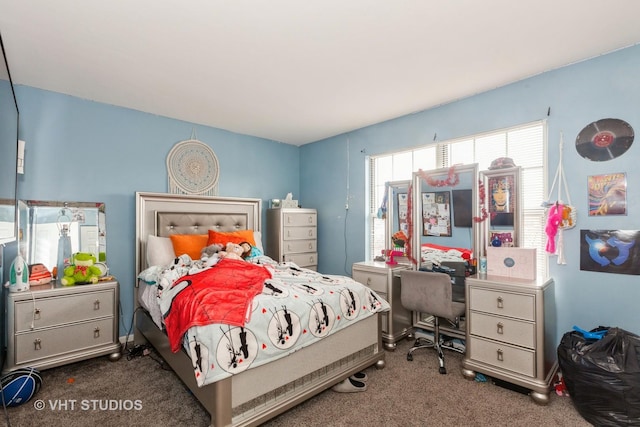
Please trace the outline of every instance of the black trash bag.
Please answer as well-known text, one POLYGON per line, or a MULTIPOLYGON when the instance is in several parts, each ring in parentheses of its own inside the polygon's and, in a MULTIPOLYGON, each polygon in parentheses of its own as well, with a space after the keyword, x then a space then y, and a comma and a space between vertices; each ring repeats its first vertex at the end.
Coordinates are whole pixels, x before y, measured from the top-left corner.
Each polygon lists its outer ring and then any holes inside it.
POLYGON ((640 426, 640 337, 623 329, 599 327, 590 332, 605 332, 601 339, 587 338, 580 332, 574 330, 564 334, 557 350, 559 366, 567 389, 574 405, 580 414, 588 421, 596 426, 640 426))

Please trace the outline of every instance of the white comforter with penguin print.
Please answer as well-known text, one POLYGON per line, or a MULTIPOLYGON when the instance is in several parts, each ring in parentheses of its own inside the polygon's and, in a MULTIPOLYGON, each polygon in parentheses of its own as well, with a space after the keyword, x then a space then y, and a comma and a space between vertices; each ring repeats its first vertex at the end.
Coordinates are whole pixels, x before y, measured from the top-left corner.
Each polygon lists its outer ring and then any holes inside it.
MULTIPOLYGON (((246 261, 265 266, 271 273, 272 278, 265 280, 262 291, 252 299, 246 323, 242 326, 235 326, 219 323, 189 328, 184 337, 185 346, 193 362, 195 379, 200 387, 285 356, 301 348, 311 345, 327 336, 375 313, 389 309, 389 304, 369 288, 345 276, 325 275, 299 267, 293 263, 277 263, 269 257, 262 256, 246 261)), ((172 293, 160 291, 184 275, 197 273, 203 267, 201 263, 183 255, 176 264, 169 267, 151 267, 140 274, 140 279, 152 286, 163 316, 171 305, 172 293)))

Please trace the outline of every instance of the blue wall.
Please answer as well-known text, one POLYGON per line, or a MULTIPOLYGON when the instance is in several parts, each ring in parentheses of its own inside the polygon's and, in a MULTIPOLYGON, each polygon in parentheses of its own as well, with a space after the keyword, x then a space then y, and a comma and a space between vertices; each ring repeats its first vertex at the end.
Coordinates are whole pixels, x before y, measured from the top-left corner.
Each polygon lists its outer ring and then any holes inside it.
MULTIPOLYGON (((271 198, 283 198, 289 191, 299 195, 299 148, 289 145, 162 117, 23 86, 17 86, 16 91, 20 112, 20 137, 26 141, 25 175, 19 177, 19 199, 30 199, 72 201, 100 201, 106 203, 107 233, 107 258, 110 271, 120 282, 120 292, 123 315, 119 332, 124 336, 130 325, 133 307, 133 288, 135 281, 135 191, 167 193, 166 157, 173 146, 179 141, 191 139, 194 131, 197 138, 211 146, 218 158, 220 166, 219 195, 227 196, 261 198, 265 207, 271 198)), ((13 255, 6 253, 6 260, 16 255, 13 247, 13 255)))
POLYGON ((575 149, 575 140, 579 132, 591 122, 605 118, 618 118, 626 121, 639 133, 640 124, 640 46, 635 46, 587 61, 542 74, 523 81, 432 109, 378 124, 301 147, 301 194, 311 207, 319 208, 319 269, 325 273, 344 274, 345 266, 365 259, 366 213, 366 185, 365 160, 367 156, 433 143, 434 134, 442 141, 548 118, 548 132, 549 184, 553 178, 558 162, 560 131, 565 135, 564 165, 572 202, 578 209, 578 226, 564 232, 566 265, 557 265, 555 256, 550 259, 550 274, 556 281, 557 324, 548 326, 558 339, 575 324, 588 329, 601 325, 616 326, 640 334, 640 315, 637 307, 640 302, 640 276, 588 272, 579 270, 579 251, 580 229, 639 229, 640 169, 636 167, 640 156, 640 142, 636 141, 622 157, 604 162, 592 162, 581 157, 575 149), (617 217, 587 217, 587 175, 626 172, 628 185, 628 215, 617 217), (344 211, 347 192, 350 198, 349 211, 344 211))
POLYGON ((557 318, 555 329, 559 337, 574 324, 587 328, 603 325, 618 326, 640 334, 640 318, 636 307, 640 299, 640 277, 579 271, 579 229, 640 229, 637 219, 640 171, 632 167, 639 158, 640 142, 636 141, 625 155, 607 162, 592 162, 578 156, 573 143, 580 130, 592 121, 610 117, 623 119, 636 129, 640 129, 640 47, 633 47, 554 71, 456 102, 299 147, 284 144, 21 86, 16 87, 21 116, 20 135, 27 143, 26 174, 19 179, 19 197, 25 199, 100 201, 106 202, 109 264, 112 273, 120 279, 123 310, 121 334, 125 334, 131 319, 134 277, 135 191, 167 192, 166 156, 175 143, 190 138, 194 129, 198 139, 208 143, 216 153, 221 164, 220 195, 258 197, 268 206, 267 200, 293 192, 304 207, 318 208, 319 217, 319 269, 329 274, 350 274, 351 264, 365 259, 365 237, 366 159, 370 155, 432 143, 435 133, 438 140, 446 140, 547 118, 549 131, 549 180, 553 178, 557 164, 560 130, 565 134, 565 168, 572 200, 579 210, 578 227, 564 232, 566 265, 559 266, 551 259, 550 271, 556 282, 557 318), (587 218, 587 175, 626 171, 628 184, 628 215, 623 217, 587 218))

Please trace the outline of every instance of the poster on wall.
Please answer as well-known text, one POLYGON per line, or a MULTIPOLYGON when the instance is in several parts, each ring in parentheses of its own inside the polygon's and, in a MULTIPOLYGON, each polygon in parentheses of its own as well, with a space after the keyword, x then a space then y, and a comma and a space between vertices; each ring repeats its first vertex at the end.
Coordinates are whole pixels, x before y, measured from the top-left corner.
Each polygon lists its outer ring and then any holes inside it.
POLYGON ((622 274, 636 275, 640 275, 640 230, 580 230, 580 270, 587 271, 622 274))
POLYGON ((517 196, 516 191, 515 178, 513 174, 506 174, 503 176, 496 176, 490 177, 488 181, 490 201, 489 206, 490 222, 492 226, 514 226, 514 213, 516 208, 515 203, 517 196))
POLYGON ((450 194, 449 190, 440 192, 432 192, 422 193, 422 198, 423 236, 434 236, 451 237, 451 221, 450 194))
POLYGON ((627 186, 626 173, 614 173, 608 174, 588 176, 588 184, 589 216, 623 215, 627 215, 627 203, 626 192, 627 186))

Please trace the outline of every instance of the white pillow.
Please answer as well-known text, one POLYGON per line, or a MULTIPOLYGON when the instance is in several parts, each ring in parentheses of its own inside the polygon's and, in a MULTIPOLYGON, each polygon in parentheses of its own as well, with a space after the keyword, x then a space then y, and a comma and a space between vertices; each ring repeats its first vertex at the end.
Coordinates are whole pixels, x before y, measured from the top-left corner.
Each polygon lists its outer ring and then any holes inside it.
POLYGON ((264 253, 263 246, 261 238, 261 232, 259 231, 254 231, 254 240, 257 248, 263 253, 264 253))
POLYGON ((174 249, 170 238, 166 237, 160 237, 152 235, 149 235, 147 239, 147 263, 148 267, 153 266, 162 266, 169 265, 175 258, 174 249))

